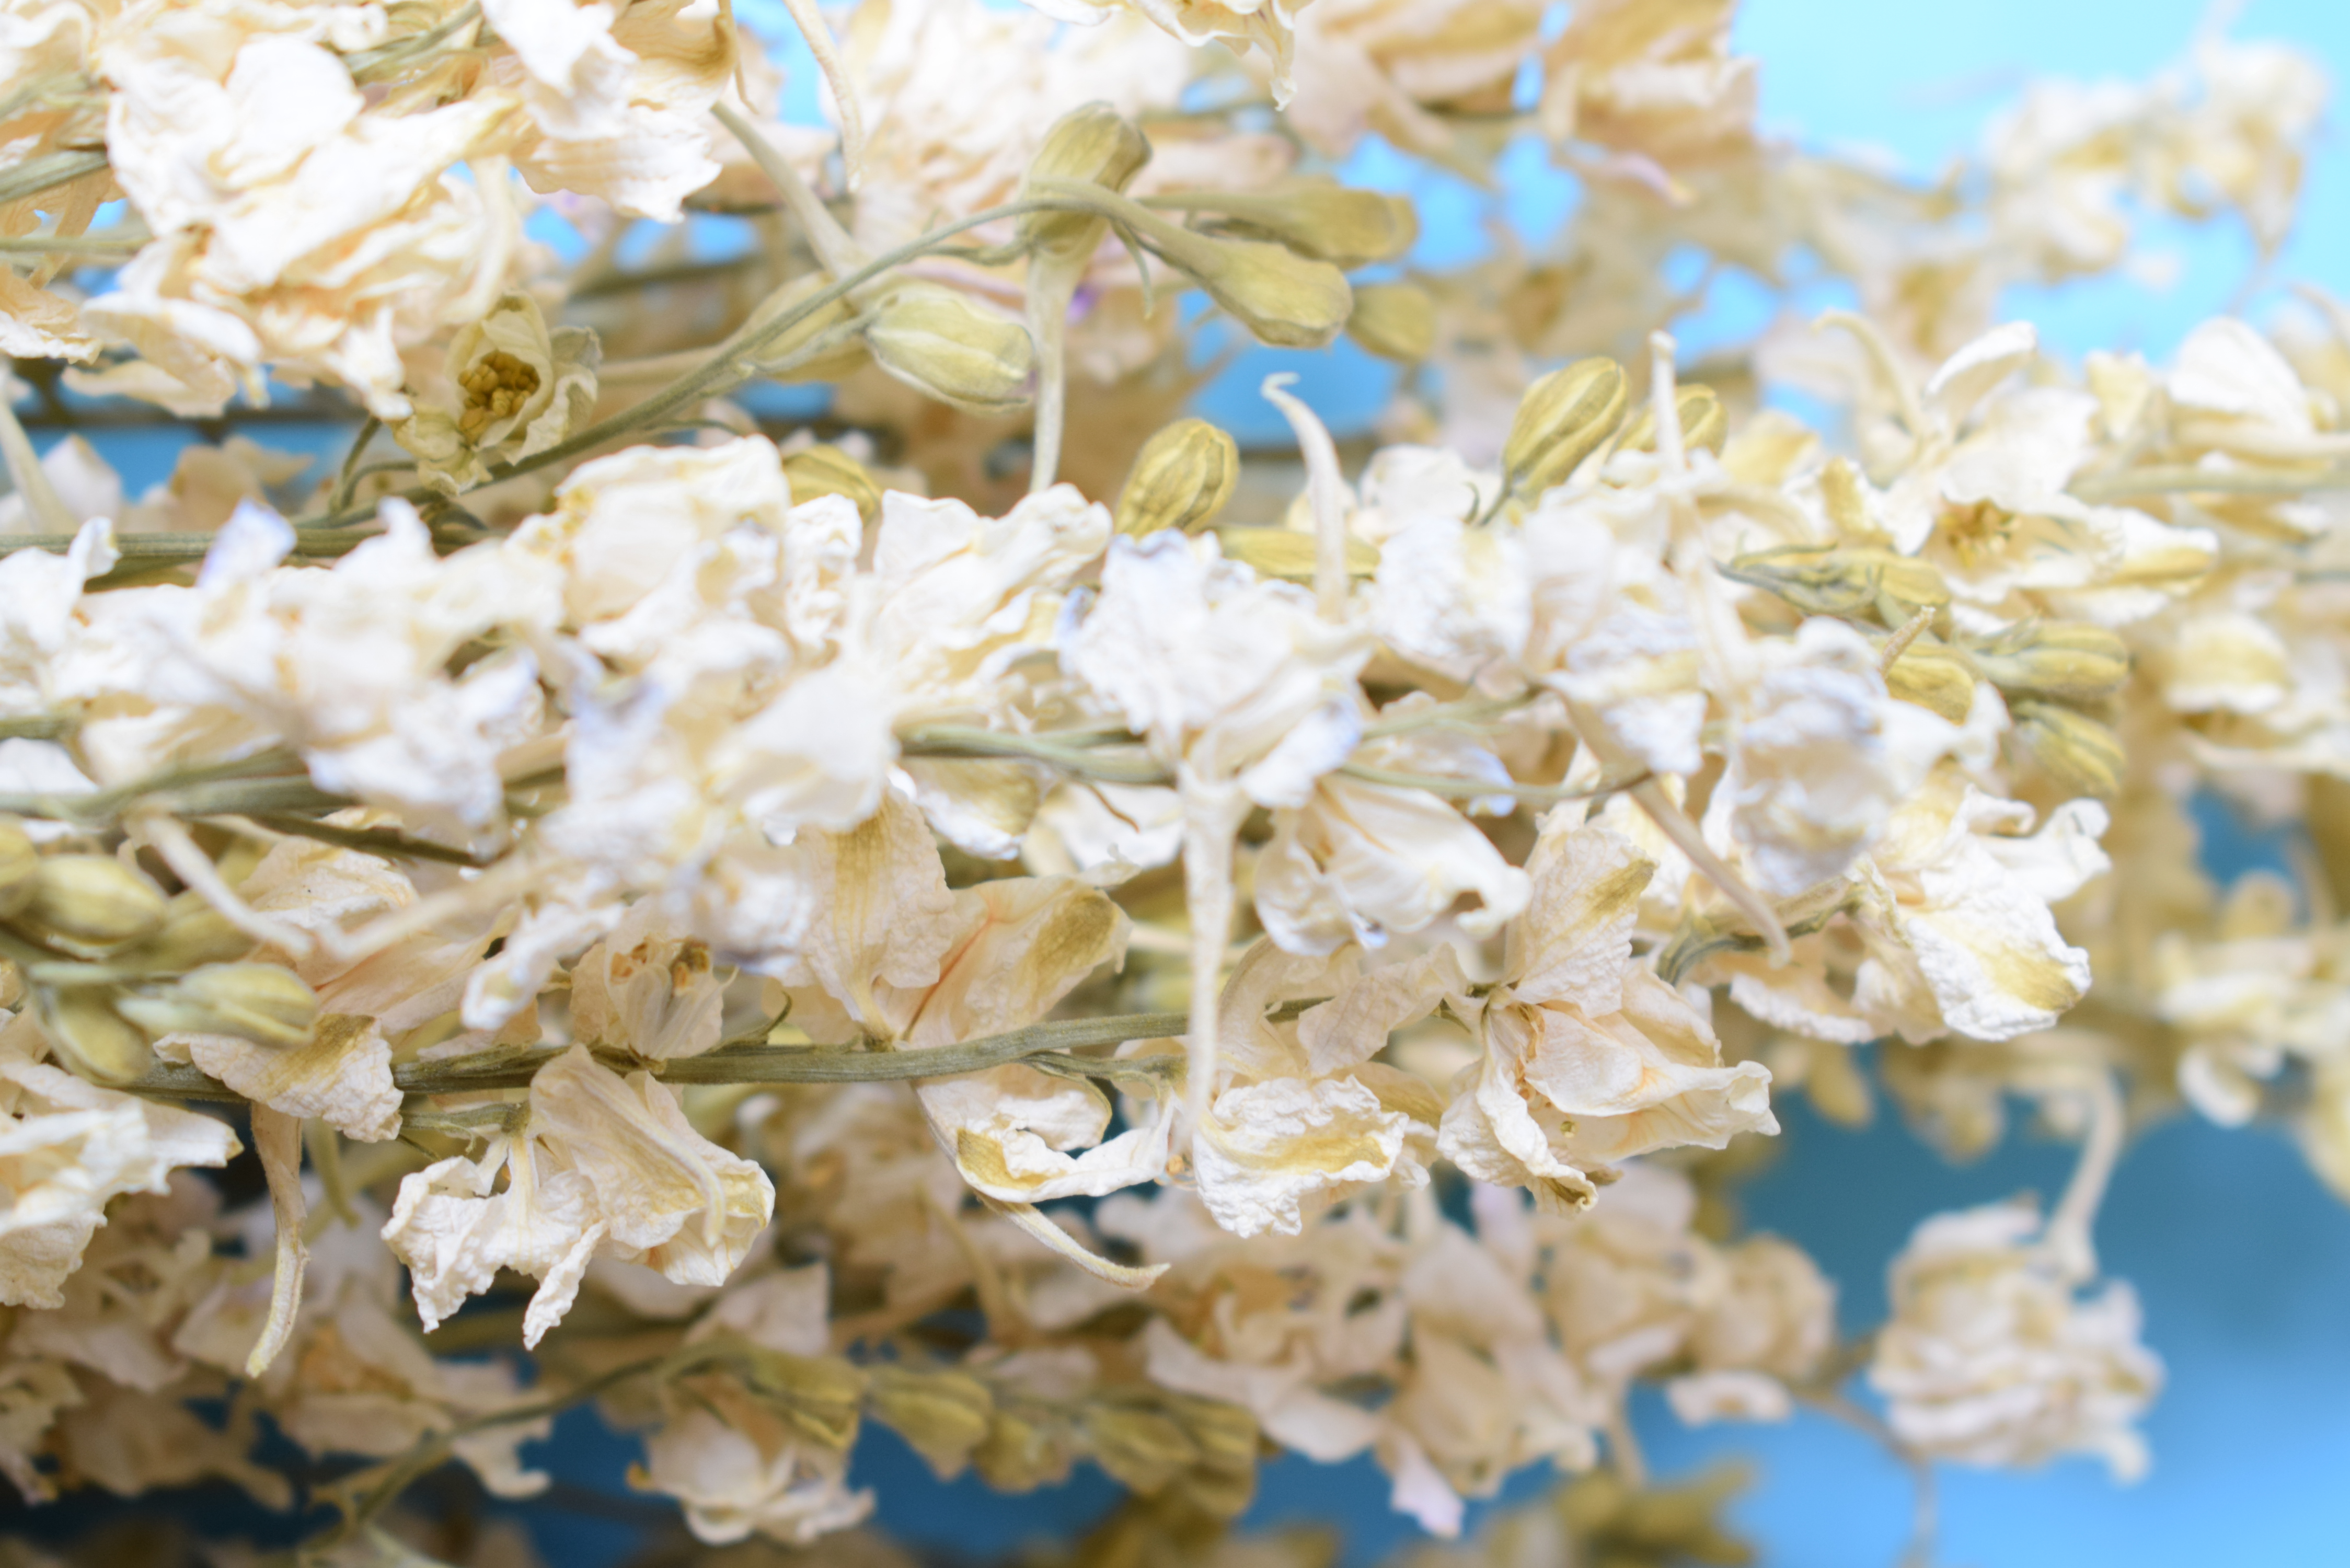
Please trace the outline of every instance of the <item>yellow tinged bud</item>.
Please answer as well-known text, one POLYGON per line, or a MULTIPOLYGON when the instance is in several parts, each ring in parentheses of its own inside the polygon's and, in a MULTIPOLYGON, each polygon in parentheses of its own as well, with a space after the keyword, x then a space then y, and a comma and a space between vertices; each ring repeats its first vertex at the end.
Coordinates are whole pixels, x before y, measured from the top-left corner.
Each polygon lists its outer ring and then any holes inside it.
MULTIPOLYGON (((1068 112, 1054 124, 1029 169, 1028 182, 1055 179, 1080 182, 1122 192, 1149 159, 1152 148, 1143 133, 1107 103, 1093 102, 1068 112)), ((1105 219, 1087 213, 1045 212, 1032 214, 1021 221, 1022 242, 1036 252, 1065 261, 1086 256, 1097 247, 1108 226, 1105 219)))
POLYGON ((1087 1409, 1083 1420, 1096 1461, 1113 1477, 1138 1492, 1154 1493, 1201 1459, 1200 1450, 1179 1422, 1157 1410, 1119 1404, 1096 1404, 1087 1409))
POLYGON ((190 1033, 234 1036, 288 1050, 309 1041, 320 1004, 311 988, 288 968, 268 963, 218 963, 193 970, 177 981, 143 994, 126 994, 116 1001, 117 1010, 151 1033, 190 1033))
POLYGON ((1144 444, 1115 507, 1118 532, 1138 537, 1172 527, 1191 534, 1213 521, 1229 501, 1238 480, 1240 464, 1237 445, 1226 431, 1202 420, 1189 417, 1163 427, 1144 444))
POLYGON ((1059 1433, 1036 1420, 999 1408, 993 1417, 986 1438, 972 1452, 972 1462, 982 1478, 993 1489, 1006 1491, 1026 1491, 1066 1477, 1071 1458, 1059 1433))
POLYGON ((2012 704, 2015 737, 2035 763, 2063 787, 2078 794, 2108 799, 2118 794, 2126 754, 2119 738, 2110 727, 2074 710, 2053 703, 2027 700, 2012 704))
POLYGON ((1245 326, 1262 342, 1278 347, 1315 348, 1326 345, 1345 325, 1352 310, 1353 294, 1341 270, 1328 264, 1302 257, 1278 244, 1245 240, 1222 240, 1189 234, 1189 243, 1153 244, 1166 259, 1195 278, 1218 304, 1245 326))
MULTIPOLYGON (((1728 441, 1728 414, 1718 395, 1701 384, 1690 383, 1677 389, 1676 408, 1685 452, 1702 448, 1719 454, 1728 441)), ((1620 444, 1620 450, 1655 451, 1658 443, 1654 407, 1643 405, 1620 444)))
POLYGON ((1723 565, 1721 570, 1735 580, 1768 589, 1807 614, 1858 618, 1874 612, 1892 628, 1905 625, 1919 608, 1938 607, 1950 602, 1949 588, 1931 563, 1882 550, 1852 545, 1792 545, 1745 555, 1723 565))
POLYGON ((847 1449, 855 1440, 867 1375, 842 1358, 829 1356, 806 1357, 754 1346, 745 1348, 750 1385, 767 1397, 775 1412, 808 1440, 837 1451, 847 1449))
POLYGON ((154 932, 163 922, 168 909, 165 896, 148 877, 109 856, 68 855, 42 858, 31 879, 33 888, 16 919, 37 939, 80 956, 92 957, 154 932))
POLYGON ((983 307, 959 292, 935 285, 912 284, 898 289, 878 306, 864 336, 874 358, 891 375, 930 396, 977 413, 999 412, 1030 401, 1036 356, 1027 330, 1015 321, 983 307))
POLYGON ((1253 1466, 1243 1469, 1226 1469, 1211 1467, 1196 1468, 1183 1473, 1173 1484, 1174 1495, 1191 1509, 1216 1520, 1232 1520, 1245 1512, 1255 1495, 1256 1471, 1253 1466))
MULTIPOLYGON (((855 309, 846 298, 833 301, 800 322, 743 362, 761 371, 787 380, 821 381, 839 379, 862 363, 865 350, 855 337, 843 332, 839 345, 801 363, 787 363, 808 350, 826 334, 847 327, 854 320, 855 309)), ((745 337, 798 306, 832 285, 835 280, 824 273, 811 273, 793 280, 763 299, 737 334, 745 337)))
POLYGON ((1408 251, 1419 237, 1418 213, 1407 198, 1318 181, 1299 182, 1263 192, 1186 193, 1180 200, 1186 209, 1211 215, 1216 227, 1249 237, 1276 242, 1304 255, 1348 270, 1397 258, 1408 251))
POLYGON ((35 890, 34 878, 38 867, 39 858, 36 848, 16 818, 0 818, 0 919, 16 912, 31 898, 35 890))
POLYGON ((883 1363, 870 1368, 866 1405, 874 1417, 895 1431, 941 1471, 951 1474, 964 1464, 974 1449, 988 1437, 994 1404, 988 1385, 969 1374, 951 1370, 920 1372, 883 1363))
POLYGON ((1960 650, 1921 637, 1907 649, 1886 673, 1886 682, 1891 696, 1924 708, 1954 723, 1963 723, 1970 709, 1978 675, 1971 660, 1960 650))
POLYGON ((1628 387, 1622 369, 1612 360, 1596 357, 1581 360, 1535 380, 1519 405, 1503 452, 1503 468, 1512 492, 1536 496, 1565 480, 1578 465, 1613 434, 1625 413, 1628 387))
POLYGON ((1347 335, 1368 352, 1399 363, 1415 364, 1426 359, 1435 345, 1437 324, 1435 303, 1424 289, 1409 283, 1357 285, 1354 290, 1355 305, 1346 328, 1347 335))
POLYGON ((161 973, 183 973, 203 965, 226 962, 244 957, 255 948, 255 939, 239 929, 194 890, 188 890, 170 899, 164 923, 156 933, 140 943, 133 957, 141 964, 161 973))
POLYGON ((1181 1424, 1200 1451, 1202 1464, 1219 1469, 1238 1470, 1253 1469, 1259 1454, 1260 1430, 1255 1416, 1242 1407, 1212 1399, 1168 1396, 1169 1410, 1181 1424))
POLYGON ((2127 646, 2118 636, 2100 627, 2074 623, 2025 624, 1974 649, 1975 658, 1986 677, 2004 691, 2039 696, 2071 702, 2099 702, 2118 691, 2127 679, 2132 659, 2127 646))
POLYGON ((881 492, 867 469, 836 446, 817 444, 786 455, 782 463, 795 504, 827 495, 843 495, 855 504, 864 523, 869 526, 879 515, 881 492))
MULTIPOLYGON (((1301 582, 1312 581, 1315 571, 1318 543, 1313 535, 1281 527, 1232 525, 1215 530, 1224 557, 1248 565, 1262 576, 1301 582)), ((1351 536, 1346 542, 1346 561, 1350 576, 1367 577, 1377 573, 1380 557, 1377 545, 1351 536)))
POLYGON ((146 1035, 114 1010, 104 989, 81 987, 57 991, 42 988, 36 992, 43 1031, 66 1064, 79 1075, 102 1084, 120 1084, 138 1079, 155 1064, 146 1035))

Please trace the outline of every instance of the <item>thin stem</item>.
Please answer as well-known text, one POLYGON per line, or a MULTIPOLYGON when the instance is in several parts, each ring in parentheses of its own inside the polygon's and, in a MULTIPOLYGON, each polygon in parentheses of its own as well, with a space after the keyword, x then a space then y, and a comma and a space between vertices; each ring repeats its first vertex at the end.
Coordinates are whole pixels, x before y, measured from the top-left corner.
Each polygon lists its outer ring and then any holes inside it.
POLYGON ((348 504, 352 492, 361 474, 359 463, 370 441, 382 427, 381 421, 371 413, 365 421, 354 439, 340 468, 328 507, 329 512, 340 512, 348 504))
POLYGON ((0 204, 16 202, 67 183, 107 167, 109 159, 104 151, 63 151, 26 162, 0 177, 0 204))
POLYGON ((1167 784, 1170 775, 1155 761, 1144 756, 1106 756, 1074 746, 1049 736, 1035 736, 964 726, 931 725, 910 730, 899 737, 901 755, 949 758, 1009 757, 1040 762, 1075 775, 1108 782, 1140 784, 1167 784))
POLYGON ((712 112, 744 149, 782 193, 824 269, 837 275, 854 270, 863 260, 861 249, 791 164, 744 116, 723 101, 713 104, 712 112))
POLYGON ((1339 774, 1375 784, 1419 790, 1447 797, 1476 799, 1495 795, 1510 795, 1525 804, 1542 805, 1572 799, 1593 799, 1636 788, 1654 777, 1647 769, 1637 769, 1627 777, 1607 779, 1586 787, 1523 784, 1513 780, 1499 782, 1397 771, 1349 763, 1336 770, 1339 774))
POLYGON ((2092 1234, 2095 1220, 2125 1141, 2127 1116, 2112 1073, 2100 1067, 2088 1081, 2089 1119, 2080 1158, 2067 1188, 2043 1231, 2043 1242, 2059 1265, 2074 1280, 2087 1280, 2097 1272, 2092 1234))
POLYGON ((103 257, 127 257, 140 248, 144 241, 109 235, 89 236, 35 235, 0 239, 0 254, 47 255, 56 254, 103 257))

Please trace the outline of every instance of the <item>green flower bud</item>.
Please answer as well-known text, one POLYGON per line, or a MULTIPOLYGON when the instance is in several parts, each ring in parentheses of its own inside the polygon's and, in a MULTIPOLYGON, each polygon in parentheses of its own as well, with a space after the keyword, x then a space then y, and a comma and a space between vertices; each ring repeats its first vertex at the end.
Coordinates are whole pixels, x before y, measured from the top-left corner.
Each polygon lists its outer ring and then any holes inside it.
POLYGON ((1163 427, 1144 444, 1115 507, 1118 532, 1139 537, 1169 528, 1192 533, 1211 523, 1230 501, 1237 482, 1240 464, 1237 445, 1226 431, 1202 420, 1189 417, 1163 427))
MULTIPOLYGON (((1719 455, 1727 440, 1728 414, 1717 394, 1700 384, 1687 384, 1677 389, 1676 408, 1685 452, 1703 448, 1719 455)), ((1654 451, 1658 442, 1654 406, 1645 402, 1620 443, 1619 450, 1654 451)))
POLYGON ((2099 627, 2073 623, 2026 623, 1975 647, 1973 653, 1985 676, 2004 691, 2039 696, 2074 703, 2098 702, 2111 697, 2126 680, 2132 661, 2128 647, 2118 636, 2099 627))
POLYGON ((155 1061, 146 1035, 115 1011, 106 990, 88 986, 55 990, 42 986, 36 992, 43 1032, 68 1067, 81 1076, 101 1084, 122 1084, 136 1080, 154 1066, 155 1061))
POLYGON ((1964 652, 1922 636, 1909 645, 1886 673, 1886 682, 1890 695, 1930 711, 1953 723, 1963 722, 1971 707, 1978 674, 1973 663, 1964 652))
POLYGON ((1425 290, 1409 283, 1357 285, 1354 290, 1355 306, 1346 328, 1347 335, 1368 352, 1399 363, 1415 364, 1426 359, 1434 348, 1438 323, 1434 302, 1425 290))
POLYGON ((743 1349, 748 1382, 793 1428, 811 1441, 836 1451, 846 1450, 855 1440, 867 1375, 845 1360, 835 1356, 806 1357, 746 1345, 743 1349))
MULTIPOLYGON (((787 381, 834 381, 856 369, 865 359, 864 347, 849 328, 855 318, 855 307, 844 297, 830 302, 795 325, 743 363, 765 375, 787 381), (805 359, 828 333, 837 337, 837 344, 805 359)), ((799 276, 774 291, 755 307, 736 336, 744 337, 795 309, 832 286, 835 278, 818 271, 799 276)))
POLYGON ((868 470, 837 447, 818 444, 785 455, 782 461, 795 504, 832 494, 846 496, 855 504, 864 524, 869 527, 879 514, 881 492, 868 470))
POLYGON ((1923 608, 1938 608, 1949 602, 1950 594, 1938 569, 1930 562, 1863 545, 1789 545, 1740 556, 1721 566, 1725 576, 1775 593, 1806 614, 1857 618, 1875 613, 1890 628, 1898 628, 1923 608))
MULTIPOLYGON (((1068 112, 1052 126, 1029 170, 1024 194, 1033 193, 1033 182, 1065 179, 1121 192, 1150 158, 1152 149, 1144 133, 1106 103, 1093 102, 1068 112)), ((1032 251, 1064 262, 1090 256, 1107 231, 1107 222, 1099 216, 1074 212, 1044 212, 1031 214, 1021 221, 1021 239, 1032 251)))
POLYGON ((1310 258, 1327 262, 1347 270, 1394 259, 1408 252, 1419 235, 1416 211, 1409 198, 1347 187, 1330 181, 1300 181, 1265 191, 1243 192, 1187 192, 1166 200, 1165 205, 1210 215, 1214 228, 1250 238, 1273 241, 1310 258))
POLYGON ((308 1042, 320 1005, 312 989, 289 969, 276 964, 243 962, 205 965, 166 985, 117 998, 116 1010, 154 1035, 178 1033, 230 1035, 287 1050, 308 1042))
POLYGON ((1027 330, 1015 321, 983 307, 959 292, 937 285, 915 283, 899 288, 879 304, 865 331, 866 341, 876 361, 891 375, 926 394, 973 412, 994 413, 1020 406, 1029 401, 1036 356, 1027 330))
POLYGON ((869 1368, 866 1404, 874 1417, 898 1433, 942 1474, 951 1476, 967 1462, 972 1450, 989 1436, 994 1403, 987 1384, 969 1374, 952 1370, 920 1372, 885 1363, 869 1368))
POLYGON ((41 858, 31 878, 31 892, 14 919, 34 939, 80 957, 94 958, 158 930, 168 913, 166 897, 148 877, 109 856, 69 855, 41 858))
POLYGON ((1161 1490, 1177 1476, 1200 1461, 1200 1450, 1178 1421, 1152 1408, 1120 1403, 1095 1403, 1087 1408, 1083 1419, 1094 1459, 1109 1474, 1136 1491, 1148 1494, 1161 1490))
POLYGON ((1516 412, 1503 450, 1503 468, 1511 492, 1535 497, 1565 480, 1579 464, 1612 435, 1624 416, 1627 394, 1625 372, 1613 360, 1596 357, 1583 359, 1541 378, 1529 388, 1516 412))
POLYGON ((2024 700, 2011 705, 2015 738, 2031 758, 2060 785, 2077 794, 2109 799, 2118 794, 2126 756, 2121 740, 2110 727, 2072 709, 2045 701, 2024 700))

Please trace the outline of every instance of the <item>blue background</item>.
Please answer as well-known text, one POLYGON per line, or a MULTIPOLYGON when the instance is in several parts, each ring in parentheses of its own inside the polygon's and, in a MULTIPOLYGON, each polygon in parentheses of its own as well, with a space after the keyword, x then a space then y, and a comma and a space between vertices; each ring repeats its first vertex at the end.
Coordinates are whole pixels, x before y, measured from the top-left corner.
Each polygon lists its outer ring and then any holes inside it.
MULTIPOLYGON (((2123 1490, 2086 1460, 2022 1475, 1942 1470, 1943 1563, 2006 1568, 2078 1563, 2088 1554, 2141 1568, 2350 1562, 2350 1526, 2336 1490, 2350 1472, 2350 1211, 2325 1192, 2281 1137, 2180 1119, 2148 1131, 2119 1168, 2097 1237, 2108 1271, 2137 1283, 2170 1383, 2147 1424, 2156 1464, 2146 1482, 2123 1490)), ((1736 43, 1762 58, 1765 124, 1818 145, 1877 147, 1924 174, 1971 140, 2012 85, 2035 73, 2138 77, 2180 56, 2206 8, 2189 0, 1972 0, 1963 5, 1889 5, 1881 0, 1747 0, 1736 43)), ((1799 1241, 1838 1282, 1846 1327, 1865 1329, 1882 1313, 1884 1264, 1925 1213, 2033 1189, 2053 1198, 2070 1166, 2069 1151, 2016 1137, 1971 1168, 1948 1167, 1887 1116, 1859 1134, 1831 1127, 1795 1106, 1776 1163, 1748 1191, 1751 1221, 1799 1241)), ((1894 1562, 1908 1527, 1908 1481, 1867 1441, 1823 1418, 1689 1432, 1649 1399, 1636 1413, 1652 1468, 1666 1477, 1733 1452, 1760 1459, 1761 1482, 1732 1511, 1773 1563, 1826 1568, 1894 1562)), ((2011 300, 2055 349, 2135 346, 2158 356, 2236 295, 2251 254, 2238 233, 2155 233, 2185 265, 2171 290, 2102 282, 2011 300)), ((1093 1519, 1116 1495, 1098 1474, 1034 1498, 1000 1498, 972 1481, 942 1487, 889 1436, 873 1432, 858 1453, 856 1480, 881 1489, 883 1524, 905 1540, 973 1555, 1093 1519)), ((1415 192, 1423 202, 1422 265, 1465 260, 1493 215, 1539 238, 1571 209, 1575 187, 1527 147, 1511 156, 1498 196, 1432 181, 1376 147, 1357 155, 1350 178, 1415 192)), ((1313 1521, 1344 1530, 1346 1568, 1375 1562, 1409 1530, 1386 1509, 1384 1479, 1367 1462, 1325 1469, 1290 1459, 1270 1467, 1250 1524, 1313 1521)), ((1256 354, 1209 393, 1211 411, 1250 439, 1285 440, 1253 391, 1265 369, 1294 367, 1335 427, 1362 426, 1383 403, 1390 372, 1360 355, 1256 354)), ((2276 274, 2350 293, 2350 153, 2330 129, 2312 165, 2302 223, 2276 274)), ((2236 21, 2238 36, 2289 39, 2350 78, 2350 0, 2255 0, 2236 21)), ((645 1513, 620 1507, 530 1510, 543 1546, 567 1568, 594 1568, 620 1555, 645 1513)), ((573 1488, 617 1494, 632 1446, 573 1416, 546 1458, 573 1488)), ((133 492, 165 476, 184 434, 105 438, 133 492)), ((1731 296, 1680 333, 1692 349, 1760 326, 1762 302, 1731 296)), ((2268 857, 2207 810, 2215 870, 2268 857)), ((347 432, 280 428, 255 432, 270 444, 328 452, 347 432)), ((745 18, 778 37, 774 0, 750 0, 745 18)), ((794 100, 810 107, 813 71, 794 63, 794 100)), ((104 1517, 94 1499, 50 1516, 104 1517)), ((1511 1495, 1538 1491, 1543 1477, 1523 1477, 1511 1495)))

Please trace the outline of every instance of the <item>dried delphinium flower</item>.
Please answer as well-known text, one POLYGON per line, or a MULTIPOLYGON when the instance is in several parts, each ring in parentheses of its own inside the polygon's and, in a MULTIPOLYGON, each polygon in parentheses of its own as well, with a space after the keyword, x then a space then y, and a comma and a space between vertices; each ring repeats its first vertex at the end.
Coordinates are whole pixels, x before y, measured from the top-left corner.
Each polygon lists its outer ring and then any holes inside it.
POLYGON ((1650 1485, 1627 1414, 1646 1384, 1690 1422, 1824 1411, 1866 1427, 1904 1459, 2024 1464, 2084 1448, 2125 1461, 2159 1376, 2121 1283, 2096 1284, 2091 1223, 2128 1122, 2175 1096, 2217 1121, 2285 1120, 2328 1179, 2350 1188, 2338 783, 2350 750, 2337 504, 2350 321, 2324 296, 2277 331, 2222 317, 2167 355, 2060 359, 1995 308, 2004 287, 2126 268, 2144 217, 2233 215, 2270 251, 2286 233, 2320 90, 2296 56, 2215 37, 2143 87, 2040 87, 1939 186, 1761 138, 1728 4, 1497 5, 1062 6, 1085 30, 963 0, 864 0, 840 27, 794 4, 829 88, 829 130, 779 123, 777 75, 723 5, 476 7, 17 6, 0 31, 0 345, 22 362, 0 421, 12 552, 0 570, 0 1086, 12 1126, 0 1198, 0 1467, 25 1493, 227 1479, 277 1505, 258 1419, 348 1475, 320 1561, 400 1551, 400 1488, 452 1456, 505 1497, 543 1484, 518 1449, 586 1400, 645 1438, 635 1485, 674 1500, 702 1541, 833 1550, 878 1506, 852 1459, 868 1416, 947 1473, 1026 1490, 1095 1462, 1136 1495, 1077 1559, 1223 1563, 1264 1444, 1382 1465, 1398 1507, 1437 1533, 1538 1459, 1586 1476, 1490 1538, 1493 1552, 1727 1560, 1718 1488, 1650 1485), (1852 1119, 1876 1083, 1941 1147, 1981 1150, 2020 1096, 2083 1154, 2051 1219, 2012 1203, 1929 1221, 1896 1265, 1892 1322, 1844 1341, 1829 1282, 1794 1244, 1738 1229, 1733 1184, 1789 1087, 1852 1119), (1443 274, 1418 266, 1413 203, 1332 176, 1368 139, 1482 179, 1521 131, 1582 176, 1584 198, 1557 240, 1443 274), (14 410, 120 392, 190 419, 295 388, 303 412, 365 421, 338 464, 206 441, 139 499, 78 435, 37 456, 14 410), (1351 338, 1411 370, 1375 451, 1336 438, 1287 377, 1263 381, 1303 462, 1253 450, 1182 407, 1230 331, 1293 349, 1351 338), (1729 267, 1776 283, 1801 255, 1860 309, 1779 324, 1683 380, 1667 332, 1729 267), (2311 825, 2308 868, 2221 888, 2197 867, 2184 806, 2209 788, 2311 825), (204 1176, 249 1143, 268 1196, 226 1214, 204 1176), (1833 431, 1753 405, 1774 384, 1833 399, 1833 431), (830 385, 825 423, 780 414, 761 382, 830 385))

